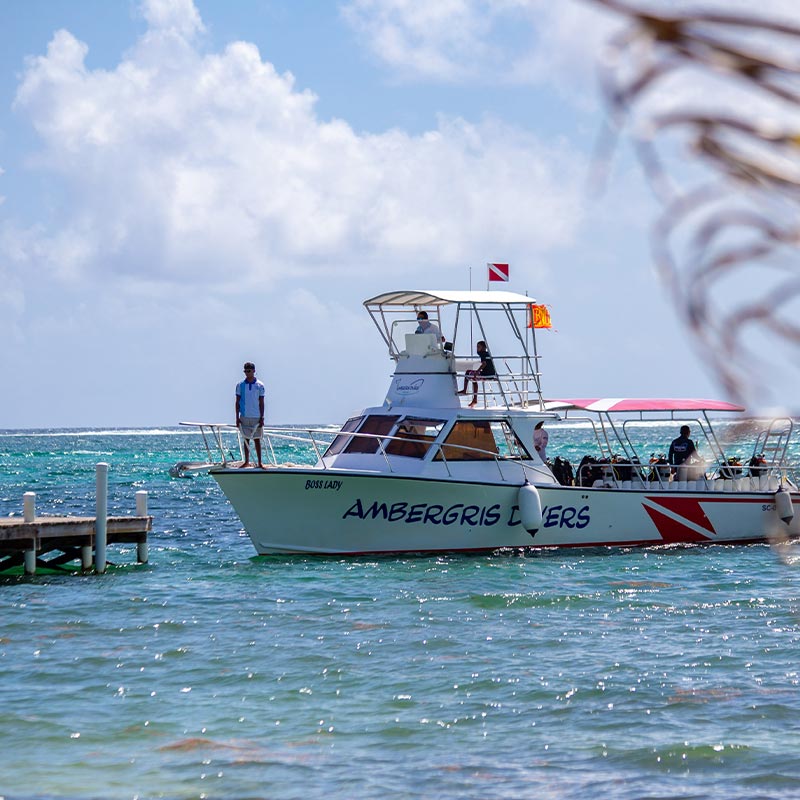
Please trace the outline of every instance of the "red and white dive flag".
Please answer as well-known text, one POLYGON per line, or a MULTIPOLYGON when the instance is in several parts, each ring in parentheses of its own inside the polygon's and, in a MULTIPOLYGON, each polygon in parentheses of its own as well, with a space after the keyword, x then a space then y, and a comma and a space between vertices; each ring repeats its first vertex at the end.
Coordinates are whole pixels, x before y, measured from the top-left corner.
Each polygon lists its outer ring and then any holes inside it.
POLYGON ((501 263, 488 263, 488 280, 491 282, 496 281, 509 282, 509 265, 501 263))

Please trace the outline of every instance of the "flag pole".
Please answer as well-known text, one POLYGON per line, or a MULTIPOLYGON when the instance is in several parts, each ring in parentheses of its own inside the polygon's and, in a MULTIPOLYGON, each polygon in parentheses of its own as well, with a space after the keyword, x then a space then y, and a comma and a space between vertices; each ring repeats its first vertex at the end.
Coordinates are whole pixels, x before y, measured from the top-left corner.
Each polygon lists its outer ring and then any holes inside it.
MULTIPOLYGON (((469 319, 470 323, 470 336, 469 345, 472 349, 473 335, 473 316, 472 309, 470 309, 469 319)), ((470 265, 469 270, 469 285, 470 293, 472 290, 472 268, 470 265)))

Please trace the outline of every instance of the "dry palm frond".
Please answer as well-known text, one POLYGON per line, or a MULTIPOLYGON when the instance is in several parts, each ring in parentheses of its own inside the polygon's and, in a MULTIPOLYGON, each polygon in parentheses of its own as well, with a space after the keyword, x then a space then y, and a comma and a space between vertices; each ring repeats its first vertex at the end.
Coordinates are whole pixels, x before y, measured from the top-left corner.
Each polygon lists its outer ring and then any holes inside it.
MULTIPOLYGON (((800 178, 800 59, 800 26, 756 15, 707 11, 674 11, 674 4, 664 3, 663 13, 634 0, 590 0, 627 18, 625 28, 611 40, 601 77, 609 114, 617 132, 631 126, 638 158, 664 210, 654 229, 654 251, 659 269, 681 313, 724 388, 744 403, 772 401, 770 392, 800 385, 800 178), (681 75, 699 79, 710 76, 728 88, 700 104, 680 101, 667 111, 659 110, 660 92, 667 94, 681 75), (678 160, 670 148, 678 140, 688 147, 691 158, 678 160)), ((800 408, 800 396, 790 401, 800 408)))

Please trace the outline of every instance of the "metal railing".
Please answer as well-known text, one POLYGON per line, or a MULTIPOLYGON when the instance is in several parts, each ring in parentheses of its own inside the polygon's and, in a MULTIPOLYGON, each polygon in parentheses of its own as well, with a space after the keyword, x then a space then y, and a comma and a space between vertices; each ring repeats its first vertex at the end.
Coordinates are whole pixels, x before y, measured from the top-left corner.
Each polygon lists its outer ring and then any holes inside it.
MULTIPOLYGON (((473 464, 492 462, 501 481, 510 482, 510 470, 520 469, 523 478, 532 482, 545 478, 549 484, 554 480, 549 468, 524 462, 520 459, 484 449, 444 442, 432 442, 430 438, 349 432, 327 428, 264 428, 262 439, 266 443, 270 467, 298 466, 326 471, 334 468, 327 462, 342 455, 362 456, 371 454, 339 452, 328 457, 324 453, 337 436, 346 436, 349 442, 356 439, 376 441, 375 455, 380 455, 388 473, 397 474, 395 458, 412 458, 417 461, 441 462, 448 477, 454 477, 451 465, 461 462, 473 464), (307 447, 315 461, 301 464, 279 462, 274 441, 298 443, 307 447), (393 453, 387 450, 394 442, 419 444, 427 449, 420 458, 393 453), (457 452, 476 456, 471 459, 453 459, 452 454, 457 452)), ((590 488, 600 481, 604 488, 623 489, 628 480, 620 478, 619 472, 631 471, 630 482, 652 490, 657 483, 660 490, 668 490, 675 467, 658 461, 616 460, 612 457, 597 460, 578 467, 575 473, 575 487, 590 488)), ((223 434, 236 434, 242 458, 241 435, 235 425, 215 423, 180 423, 185 426, 199 428, 208 457, 208 462, 181 462, 170 471, 177 475, 182 464, 185 471, 197 471, 217 467, 228 468, 235 459, 223 441, 223 434)), ((779 483, 797 487, 800 483, 800 466, 783 462, 765 467, 750 467, 746 464, 737 466, 741 477, 751 477, 751 470, 759 470, 759 474, 778 478, 779 483)), ((707 462, 712 468, 708 477, 705 468, 696 481, 707 483, 725 477, 725 469, 732 470, 731 465, 707 462)))
MULTIPOLYGON (((395 441, 403 444, 414 443, 421 444, 427 448, 423 458, 432 453, 430 461, 436 461, 438 453, 448 477, 452 477, 451 464, 463 461, 487 463, 491 461, 495 466, 502 481, 506 483, 509 479, 503 469, 519 468, 525 477, 546 477, 553 480, 550 471, 538 465, 527 464, 519 459, 483 449, 461 445, 433 442, 429 438, 348 432, 338 430, 311 428, 272 428, 264 427, 262 439, 267 445, 269 466, 298 466, 293 464, 279 463, 273 440, 285 442, 296 442, 306 445, 316 458, 316 462, 301 465, 326 471, 333 468, 326 461, 348 453, 339 452, 334 456, 326 456, 325 452, 335 437, 344 436, 353 439, 373 440, 377 443, 376 453, 382 457, 388 472, 393 474, 397 472, 391 458, 409 458, 386 450, 395 441), (452 459, 452 452, 475 454, 475 459, 452 459), (451 459, 447 458, 447 450, 451 451, 451 459)), ((226 457, 222 436, 223 432, 238 432, 237 427, 227 424, 186 422, 180 425, 199 428, 209 460, 207 467, 228 467, 232 459, 226 457), (221 456, 220 460, 215 459, 216 452, 221 456)), ((241 436, 239 436, 240 456, 241 452, 241 436)), ((371 455, 359 453, 355 456, 371 455)))
MULTIPOLYGON (((492 356, 496 371, 495 375, 485 377, 468 375, 469 370, 459 370, 455 372, 457 384, 460 388, 467 380, 467 397, 472 394, 471 382, 476 381, 477 391, 482 399, 484 408, 494 406, 528 408, 533 406, 540 407, 542 400, 540 389, 541 373, 525 371, 525 360, 516 356, 492 356), (508 364, 509 360, 521 362, 517 371, 508 364), (496 369, 501 362, 505 367, 505 373, 496 369), (499 398, 500 403, 491 401, 499 398)), ((470 361, 468 357, 457 356, 458 361, 470 361)))
POLYGON ((227 466, 229 462, 235 461, 236 457, 225 443, 223 438, 226 433, 231 435, 236 434, 239 457, 241 457, 242 445, 238 427, 224 423, 211 423, 181 422, 180 426, 197 428, 202 437, 207 457, 206 461, 180 461, 168 470, 173 477, 187 477, 197 472, 203 472, 214 466, 227 466))
POLYGON ((626 483, 631 484, 630 488, 641 488, 667 490, 671 485, 683 483, 699 483, 706 487, 720 480, 733 481, 735 491, 773 491, 768 487, 782 485, 794 488, 800 486, 800 466, 786 463, 773 465, 753 466, 736 460, 719 464, 713 461, 700 461, 689 464, 671 465, 664 461, 652 459, 646 463, 624 460, 611 460, 603 458, 582 464, 576 469, 574 485, 589 488, 594 486, 623 489, 626 483), (630 470, 630 478, 620 477, 630 470), (765 484, 762 478, 773 479, 765 484), (756 479, 758 485, 752 483, 750 479, 756 479), (686 476, 681 478, 684 470, 686 476))

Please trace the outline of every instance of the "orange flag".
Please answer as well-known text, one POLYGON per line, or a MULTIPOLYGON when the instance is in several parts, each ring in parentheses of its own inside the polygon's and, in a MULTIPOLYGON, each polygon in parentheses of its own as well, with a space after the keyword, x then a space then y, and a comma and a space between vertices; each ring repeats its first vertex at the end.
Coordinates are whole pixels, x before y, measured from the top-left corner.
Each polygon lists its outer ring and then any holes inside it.
POLYGON ((551 317, 549 309, 545 304, 532 304, 530 307, 528 322, 528 328, 541 328, 552 329, 552 324, 551 317))

